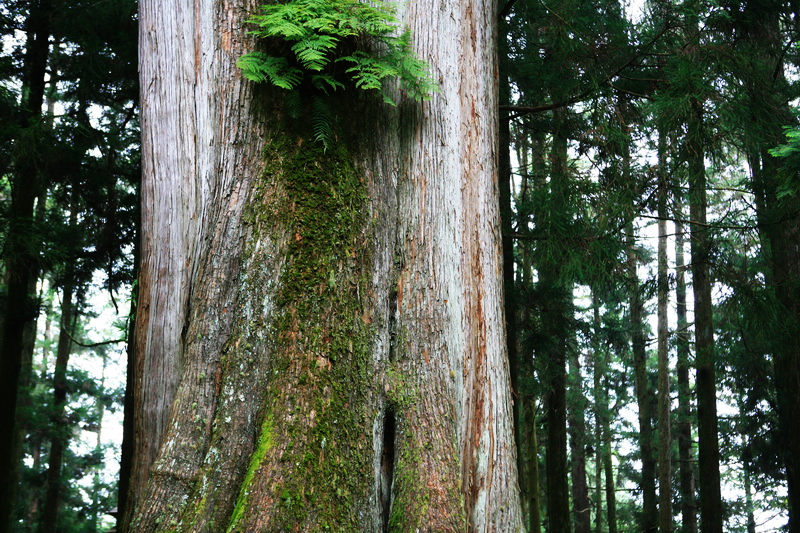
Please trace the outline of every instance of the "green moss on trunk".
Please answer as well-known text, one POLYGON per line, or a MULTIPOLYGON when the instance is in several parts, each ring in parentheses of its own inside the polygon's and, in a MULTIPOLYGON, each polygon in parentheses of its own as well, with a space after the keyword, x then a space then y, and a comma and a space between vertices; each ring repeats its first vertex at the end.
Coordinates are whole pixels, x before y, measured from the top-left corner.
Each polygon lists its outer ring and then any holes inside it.
POLYGON ((249 217, 257 239, 261 234, 285 239, 286 260, 280 276, 275 302, 278 310, 270 334, 275 349, 264 411, 269 413, 227 531, 247 531, 248 510, 268 501, 271 508, 269 521, 271 530, 309 529, 343 531, 358 531, 365 517, 358 515, 369 497, 373 481, 372 423, 375 418, 375 384, 372 354, 374 334, 365 308, 366 286, 371 270, 372 245, 369 234, 366 185, 342 146, 323 151, 313 143, 285 139, 268 145, 264 155, 268 163, 262 185, 256 188, 249 217))

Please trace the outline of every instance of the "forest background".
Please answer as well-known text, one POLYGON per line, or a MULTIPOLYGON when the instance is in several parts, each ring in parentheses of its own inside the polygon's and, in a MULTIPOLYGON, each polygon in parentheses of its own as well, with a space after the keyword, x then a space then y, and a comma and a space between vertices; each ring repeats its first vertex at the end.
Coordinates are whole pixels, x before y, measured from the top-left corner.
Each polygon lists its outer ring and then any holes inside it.
MULTIPOLYGON (((800 392, 798 243, 800 138, 797 125, 800 4, 793 1, 654 1, 636 7, 611 0, 507 0, 499 6, 500 95, 500 192, 506 316, 520 491, 528 531, 698 531, 790 531, 799 528, 800 452, 793 424, 800 392)), ((137 4, 132 1, 8 0, 0 8, 0 140, 2 391, 0 427, 13 429, 0 445, 0 508, 11 531, 107 531, 116 527, 127 340, 135 310, 140 164, 137 61, 137 4)))

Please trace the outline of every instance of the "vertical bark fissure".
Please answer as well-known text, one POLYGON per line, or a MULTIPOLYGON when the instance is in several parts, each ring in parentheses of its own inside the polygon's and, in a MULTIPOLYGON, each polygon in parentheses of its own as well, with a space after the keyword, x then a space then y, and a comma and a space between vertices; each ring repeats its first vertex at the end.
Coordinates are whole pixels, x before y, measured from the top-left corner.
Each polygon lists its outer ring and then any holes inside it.
MULTIPOLYGON (((381 444, 379 500, 382 528, 385 533, 390 531, 391 506, 393 497, 394 471, 396 464, 395 440, 396 436, 396 408, 384 394, 384 415, 381 444)), ((398 299, 397 284, 392 284, 389 290, 389 308, 387 328, 389 337, 388 346, 388 357, 389 369, 395 363, 396 358, 398 299)))
POLYGON ((390 528, 391 491, 394 478, 395 456, 395 437, 396 425, 394 408, 390 405, 386 405, 385 409, 383 431, 381 466, 382 479, 381 480, 381 504, 382 532, 389 533, 390 528))

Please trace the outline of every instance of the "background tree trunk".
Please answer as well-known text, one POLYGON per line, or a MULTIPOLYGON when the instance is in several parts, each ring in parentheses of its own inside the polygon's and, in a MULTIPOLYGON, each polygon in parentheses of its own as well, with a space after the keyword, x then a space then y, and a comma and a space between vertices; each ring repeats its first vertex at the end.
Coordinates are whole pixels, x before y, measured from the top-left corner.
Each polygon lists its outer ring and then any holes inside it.
POLYGON ((667 275, 667 201, 669 189, 667 180, 666 157, 666 144, 663 132, 659 131, 658 147, 659 163, 659 175, 657 199, 658 208, 657 297, 657 320, 658 396, 658 431, 659 435, 658 448, 659 508, 659 533, 670 533, 672 529, 671 463, 672 447, 670 424, 671 401, 670 392, 670 376, 668 350, 668 317, 669 281, 667 275))
POLYGON ((677 322, 676 345, 678 393, 677 434, 679 457, 679 478, 682 533, 697 533, 697 525, 694 472, 694 460, 692 451, 691 402, 691 392, 689 378, 690 365, 689 361, 690 349, 687 314, 684 250, 684 226, 682 222, 684 215, 682 204, 683 195, 680 186, 676 186, 674 195, 675 239, 676 275, 676 310, 677 322))
MULTIPOLYGON (((539 270, 540 284, 548 298, 542 317, 542 327, 544 334, 544 348, 537 355, 544 359, 545 415, 547 431, 546 452, 546 496, 548 533, 570 532, 567 451, 566 377, 567 343, 572 312, 572 284, 563 279, 560 261, 552 248, 546 251, 539 270)), ((558 230, 566 227, 569 186, 567 161, 568 141, 566 130, 566 118, 563 110, 555 110, 554 115, 554 131, 551 152, 551 171, 549 209, 550 213, 549 238, 556 238, 558 230)))
POLYGON ((642 464, 641 483, 643 505, 640 524, 643 532, 650 533, 657 529, 657 504, 655 483, 656 465, 653 449, 653 437, 651 407, 654 399, 648 376, 646 348, 642 317, 643 307, 637 272, 637 261, 635 253, 633 236, 634 232, 633 224, 629 224, 627 232, 630 237, 627 252, 627 271, 630 287, 630 321, 635 387, 638 409, 640 451, 642 464))
POLYGON ((68 426, 64 418, 67 400, 67 374, 69 359, 72 349, 72 337, 77 316, 74 299, 75 295, 75 287, 74 274, 70 273, 62 288, 62 300, 60 322, 60 327, 53 381, 53 416, 51 422, 52 439, 48 459, 45 498, 39 523, 39 532, 45 533, 57 530, 57 521, 60 504, 61 484, 61 476, 64 453, 69 443, 69 436, 64 430, 68 426))
MULTIPOLYGON (((4 429, 0 441, 0 533, 10 531, 17 479, 16 473, 19 456, 16 452, 17 430, 15 421, 19 386, 26 332, 37 313, 34 290, 37 277, 38 257, 37 237, 33 235, 34 204, 39 191, 39 180, 36 157, 32 156, 33 147, 26 147, 16 162, 16 172, 11 181, 11 199, 8 214, 7 240, 4 244, 5 274, 7 278, 5 303, 0 321, 3 328, 0 338, 0 416, 0 427, 4 429)), ((25 29, 27 34, 21 91, 22 95, 20 122, 20 132, 30 131, 37 126, 44 100, 45 76, 49 51, 51 4, 50 0, 39 0, 32 3, 25 29)))
POLYGON ((588 406, 582 385, 582 377, 579 354, 577 350, 570 350, 569 365, 570 403, 569 416, 570 450, 570 460, 572 484, 572 498, 575 533, 589 533, 591 528, 591 507, 589 499, 589 492, 586 474, 586 435, 585 412, 588 406))
POLYGON ((702 129, 702 104, 694 99, 688 125, 690 197, 691 241, 692 274, 695 316, 696 378, 698 422, 701 531, 711 533, 722 531, 722 515, 719 464, 719 449, 717 423, 716 390, 711 283, 709 275, 709 241, 706 223, 706 186, 702 129))
POLYGON ((345 93, 336 108, 359 109, 344 121, 336 145, 326 152, 303 136, 302 125, 282 123, 279 93, 243 82, 233 63, 254 44, 244 39, 243 19, 257 10, 255 2, 180 1, 171 6, 149 0, 140 3, 143 154, 143 256, 136 333, 135 409, 137 421, 128 531, 147 531, 169 526, 180 531, 346 530, 518 530, 521 526, 504 327, 497 181, 495 7, 491 0, 457 3, 429 0, 406 5, 401 17, 414 33, 414 51, 429 62, 442 90, 425 104, 402 103, 396 111, 345 93))

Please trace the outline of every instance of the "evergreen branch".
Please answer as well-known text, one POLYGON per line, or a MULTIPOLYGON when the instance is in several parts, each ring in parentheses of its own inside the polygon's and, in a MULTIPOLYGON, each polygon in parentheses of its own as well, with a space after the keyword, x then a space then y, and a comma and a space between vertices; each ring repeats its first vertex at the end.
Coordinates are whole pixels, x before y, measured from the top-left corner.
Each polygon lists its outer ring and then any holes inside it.
POLYGON ((516 112, 513 116, 509 115, 508 119, 514 119, 527 114, 536 113, 563 108, 584 101, 593 95, 601 86, 608 85, 613 88, 612 81, 628 68, 664 35, 671 28, 670 24, 665 24, 658 33, 649 41, 643 45, 627 60, 595 86, 591 87, 576 95, 563 101, 539 106, 501 105, 500 110, 516 112))

